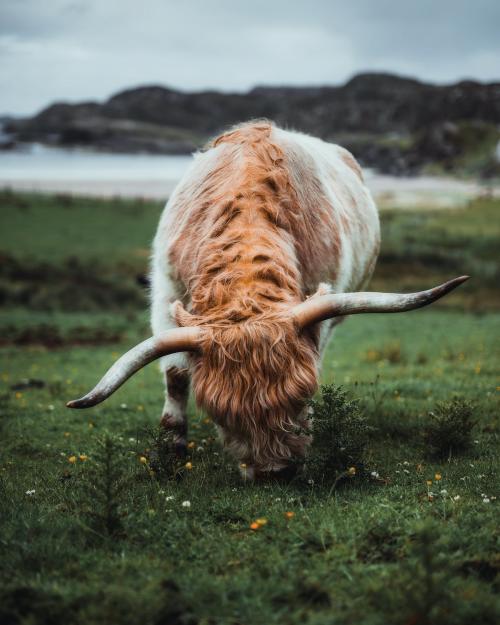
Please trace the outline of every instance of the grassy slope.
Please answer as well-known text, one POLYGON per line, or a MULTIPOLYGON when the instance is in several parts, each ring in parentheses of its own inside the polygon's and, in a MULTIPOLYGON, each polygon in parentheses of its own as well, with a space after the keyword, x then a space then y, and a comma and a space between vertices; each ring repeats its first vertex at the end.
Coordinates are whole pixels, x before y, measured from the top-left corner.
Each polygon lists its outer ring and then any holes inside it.
MULTIPOLYGON (((7 622, 51 623, 280 623, 494 623, 497 525, 498 463, 497 342, 500 320, 493 295, 493 278, 498 272, 493 248, 499 237, 498 204, 486 201, 459 213, 391 214, 385 218, 385 244, 374 287, 415 286, 462 272, 491 269, 490 273, 448 304, 400 316, 355 316, 340 327, 326 357, 323 380, 344 385, 361 399, 362 409, 375 429, 369 447, 369 463, 385 482, 352 484, 332 493, 315 485, 244 484, 213 438, 213 426, 192 406, 193 469, 179 482, 158 481, 139 460, 151 444, 150 427, 156 425, 161 407, 161 382, 154 366, 142 371, 105 404, 86 412, 67 412, 62 402, 83 393, 126 345, 147 332, 145 317, 135 305, 119 314, 107 311, 21 312, 7 301, 0 317, 1 328, 37 326, 40 337, 50 324, 62 327, 63 346, 53 352, 37 345, 2 347, 0 370, 0 615, 7 622), (477 424, 472 452, 440 463, 428 459, 421 432, 435 403, 456 395, 474 400, 477 424), (122 488, 116 498, 120 522, 114 538, 107 538, 104 507, 89 485, 106 482, 99 445, 106 431, 112 434, 116 448, 111 457, 122 488), (103 326, 115 326, 124 340, 110 345, 75 346, 71 328, 103 326), (43 380, 45 387, 14 390, 10 386, 27 377, 43 380), (267 525, 253 533, 248 526, 257 517, 267 517, 267 525), (85 453, 89 459, 71 464, 68 457, 85 453), (428 478, 433 492, 448 491, 428 501, 428 478), (478 312, 460 313, 463 304, 478 312), (284 512, 296 513, 288 521, 284 512)), ((159 206, 73 201, 12 196, 2 199, 0 250, 23 262, 59 262, 76 253, 91 264, 101 261, 113 231, 115 238, 106 258, 124 280, 145 267, 145 255, 130 256, 128 249, 148 249, 159 206)))

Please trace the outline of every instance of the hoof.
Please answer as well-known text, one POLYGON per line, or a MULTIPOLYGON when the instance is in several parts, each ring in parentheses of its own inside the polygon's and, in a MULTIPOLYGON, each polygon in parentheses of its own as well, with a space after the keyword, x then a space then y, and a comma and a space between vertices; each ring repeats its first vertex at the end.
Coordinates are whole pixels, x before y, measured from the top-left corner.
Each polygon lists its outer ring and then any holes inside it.
POLYGON ((182 459, 186 458, 187 454, 187 447, 185 443, 174 443, 174 451, 177 458, 182 459))
POLYGON ((255 476, 257 480, 262 481, 274 480, 282 482, 287 482, 292 480, 296 476, 297 472, 297 467, 293 465, 290 465, 285 467, 273 470, 262 471, 258 472, 255 476))

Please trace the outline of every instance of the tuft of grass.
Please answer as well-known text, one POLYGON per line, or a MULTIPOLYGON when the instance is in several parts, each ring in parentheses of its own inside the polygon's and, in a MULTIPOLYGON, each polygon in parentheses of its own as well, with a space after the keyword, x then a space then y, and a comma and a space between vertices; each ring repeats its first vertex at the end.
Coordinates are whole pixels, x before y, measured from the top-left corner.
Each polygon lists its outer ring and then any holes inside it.
POLYGON ((159 479, 163 479, 170 480, 180 478, 182 473, 185 460, 180 458, 176 453, 173 430, 167 429, 160 425, 155 432, 152 428, 148 432, 151 440, 150 449, 148 453, 149 465, 159 479))
POLYGON ((312 442, 308 452, 304 470, 306 478, 321 483, 331 483, 336 484, 346 478, 362 477, 366 474, 365 459, 365 449, 367 445, 370 428, 365 418, 361 415, 358 401, 354 399, 349 399, 347 392, 340 387, 333 385, 326 385, 321 387, 321 397, 319 401, 314 399, 308 402, 313 411, 312 442))
POLYGON ((360 560, 369 564, 385 562, 395 562, 399 560, 403 552, 401 534, 399 528, 394 528, 394 521, 381 518, 372 523, 364 534, 362 538, 357 552, 357 556, 360 560))
POLYGON ((438 403, 434 411, 429 412, 430 421, 424 431, 424 438, 429 454, 435 458, 446 458, 467 451, 472 446, 472 435, 476 422, 473 418, 474 407, 471 401, 456 398, 450 401, 438 403))
POLYGON ((377 363, 384 360, 391 364, 398 364, 406 362, 406 358, 401 349, 401 345, 400 341, 395 341, 383 346, 379 349, 371 349, 366 352, 366 358, 367 362, 377 363))

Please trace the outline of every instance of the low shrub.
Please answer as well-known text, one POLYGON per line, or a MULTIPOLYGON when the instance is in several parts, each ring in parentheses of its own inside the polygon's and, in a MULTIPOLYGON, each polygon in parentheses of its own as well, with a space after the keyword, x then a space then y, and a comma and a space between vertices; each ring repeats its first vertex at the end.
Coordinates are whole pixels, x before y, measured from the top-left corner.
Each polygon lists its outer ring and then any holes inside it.
POLYGON ((336 484, 343 480, 363 477, 367 474, 364 457, 369 435, 371 428, 360 412, 358 400, 349 398, 346 391, 333 385, 327 385, 321 387, 321 400, 311 400, 309 404, 313 411, 312 442, 308 452, 304 468, 304 474, 308 480, 336 484))
POLYGON ((430 457, 441 458, 450 457, 454 454, 463 453, 471 447, 473 430, 476 423, 473 419, 473 404, 466 400, 456 398, 450 401, 438 403, 434 411, 429 412, 430 421, 424 431, 424 440, 430 457))
POLYGON ((98 446, 93 456, 92 468, 83 486, 85 504, 83 508, 85 516, 90 520, 90 528, 94 535, 100 535, 104 537, 117 537, 125 535, 120 508, 123 502, 125 487, 127 479, 122 466, 124 457, 124 451, 117 441, 109 435, 105 435, 98 441, 98 446))
POLYGON ((185 458, 181 458, 177 453, 174 440, 174 431, 166 428, 160 425, 156 430, 147 430, 150 440, 148 456, 149 466, 158 478, 167 480, 180 478, 185 464, 185 458))

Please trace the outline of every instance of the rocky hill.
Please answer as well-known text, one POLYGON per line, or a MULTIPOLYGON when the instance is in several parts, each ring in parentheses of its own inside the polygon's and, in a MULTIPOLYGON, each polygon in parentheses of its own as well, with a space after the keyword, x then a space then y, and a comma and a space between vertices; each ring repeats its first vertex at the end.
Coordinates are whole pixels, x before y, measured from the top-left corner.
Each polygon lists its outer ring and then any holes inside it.
POLYGON ((51 145, 68 146, 86 146, 101 150, 179 154, 190 152, 203 144, 208 137, 235 123, 252 118, 267 117, 281 125, 310 133, 350 148, 363 164, 394 173, 409 173, 431 168, 498 175, 495 152, 500 136, 500 83, 485 84, 469 81, 441 87, 392 74, 359 74, 340 87, 257 87, 246 93, 223 93, 212 91, 189 93, 158 86, 146 86, 119 92, 104 103, 90 102, 78 104, 55 103, 29 119, 8 121, 6 128, 16 142, 36 141, 51 145))

